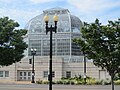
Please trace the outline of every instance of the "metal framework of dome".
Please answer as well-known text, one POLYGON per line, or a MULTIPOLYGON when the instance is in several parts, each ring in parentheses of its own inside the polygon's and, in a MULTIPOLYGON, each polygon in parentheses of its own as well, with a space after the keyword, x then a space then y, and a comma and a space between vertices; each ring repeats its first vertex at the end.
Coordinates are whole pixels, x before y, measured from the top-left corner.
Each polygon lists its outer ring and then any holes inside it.
POLYGON ((43 13, 31 19, 27 24, 25 28, 26 29, 28 30, 28 35, 27 39, 28 43, 28 54, 30 57, 30 48, 36 48, 37 50, 37 54, 35 55, 41 56, 45 56, 49 55, 49 35, 46 35, 45 24, 44 20, 43 19, 46 14, 48 15, 50 19, 49 21, 49 25, 54 25, 53 17, 56 13, 59 17, 58 25, 57 32, 58 33, 53 34, 53 54, 54 56, 63 57, 64 61, 80 61, 79 57, 81 53, 80 50, 79 46, 72 42, 72 39, 80 37, 80 29, 82 25, 82 24, 81 20, 77 17, 73 15, 71 15, 68 9, 60 8, 51 8, 53 9, 48 9, 43 11, 43 13))

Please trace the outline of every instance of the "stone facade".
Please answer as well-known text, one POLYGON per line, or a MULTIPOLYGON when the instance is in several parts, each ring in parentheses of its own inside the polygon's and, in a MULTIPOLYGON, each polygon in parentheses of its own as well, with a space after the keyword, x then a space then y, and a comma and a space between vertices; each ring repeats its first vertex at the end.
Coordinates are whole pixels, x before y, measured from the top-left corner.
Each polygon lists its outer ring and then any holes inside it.
MULTIPOLYGON (((33 64, 29 64, 29 59, 33 57, 27 57, 23 59, 22 58, 21 62, 15 63, 12 65, 5 67, 5 66, 0 68, 0 80, 4 80, 17 81, 31 81, 32 65, 33 64), (6 71, 10 72, 8 74, 10 75, 7 75, 6 71), (3 77, 2 74, 2 70, 3 72, 3 77)), ((76 62, 63 62, 63 58, 53 57, 52 64, 54 74, 53 81, 58 80, 59 80, 63 77, 67 77, 67 73, 68 71, 70 75, 70 77, 73 77, 81 75, 83 76, 84 74, 84 66, 83 62, 78 63, 76 62)), ((45 73, 46 72, 49 72, 49 57, 43 57, 35 56, 35 81, 42 80, 48 80, 48 73, 46 73, 46 76, 45 73)), ((97 79, 102 79, 109 78, 109 77, 108 73, 104 70, 102 70, 99 68, 95 66, 94 66, 92 62, 87 62, 87 71, 86 75, 97 79)), ((81 58, 83 58, 82 55, 81 58)))

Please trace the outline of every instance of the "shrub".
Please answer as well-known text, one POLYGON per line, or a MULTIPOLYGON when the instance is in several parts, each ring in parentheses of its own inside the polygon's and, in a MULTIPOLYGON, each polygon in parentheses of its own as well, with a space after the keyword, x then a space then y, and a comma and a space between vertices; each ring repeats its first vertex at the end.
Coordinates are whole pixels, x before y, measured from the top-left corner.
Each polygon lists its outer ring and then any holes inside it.
POLYGON ((75 84, 77 85, 81 85, 85 83, 83 82, 79 80, 79 82, 78 80, 75 84))
POLYGON ((48 84, 50 82, 46 80, 40 80, 35 82, 38 84, 48 84))
POLYGON ((56 80, 56 84, 63 84, 63 81, 61 80, 57 81, 56 80))
POLYGON ((42 84, 42 80, 38 80, 40 81, 36 81, 37 84, 42 84))
POLYGON ((43 83, 41 84, 48 84, 50 82, 46 80, 45 80, 41 82, 43 83))
POLYGON ((97 80, 95 83, 97 85, 102 85, 102 82, 97 80))
POLYGON ((90 79, 88 80, 87 81, 87 85, 95 85, 96 84, 96 80, 94 79, 90 79))
POLYGON ((72 85, 76 84, 75 83, 75 81, 71 80, 70 83, 72 85))
MULTIPOLYGON (((62 84, 69 85, 67 84, 76 85, 80 85, 84 84, 84 78, 79 77, 75 77, 73 78, 62 78, 61 80, 54 82, 54 81, 51 83, 56 84, 62 84)), ((89 85, 107 85, 111 84, 111 80, 107 79, 103 80, 96 80, 95 78, 87 77, 86 80, 86 84, 89 85)), ((39 80, 35 82, 38 84, 47 84, 50 82, 46 80, 39 80)), ((115 85, 120 85, 120 79, 113 82, 115 82, 115 85)))
POLYGON ((70 80, 65 80, 64 79, 63 84, 68 85, 66 84, 70 84, 70 80))
POLYGON ((103 85, 107 85, 111 84, 111 81, 108 79, 104 79, 106 80, 101 80, 101 84, 103 85))
POLYGON ((115 85, 120 85, 120 80, 116 80, 115 82, 114 80, 115 85))

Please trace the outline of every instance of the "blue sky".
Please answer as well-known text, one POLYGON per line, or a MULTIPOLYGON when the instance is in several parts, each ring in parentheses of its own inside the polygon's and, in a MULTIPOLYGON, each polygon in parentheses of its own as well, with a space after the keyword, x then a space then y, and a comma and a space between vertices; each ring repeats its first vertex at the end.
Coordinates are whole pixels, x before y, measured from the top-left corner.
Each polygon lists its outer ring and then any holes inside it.
POLYGON ((42 13, 42 11, 50 8, 59 7, 69 9, 69 10, 71 13, 72 14, 78 16, 81 20, 89 23, 93 22, 96 18, 98 18, 102 24, 107 24, 107 21, 110 20, 118 20, 116 19, 120 18, 120 0, 0 0, 0 17, 7 16, 12 19, 16 21, 20 24, 20 28, 24 28, 24 27, 29 20, 38 15, 42 13))

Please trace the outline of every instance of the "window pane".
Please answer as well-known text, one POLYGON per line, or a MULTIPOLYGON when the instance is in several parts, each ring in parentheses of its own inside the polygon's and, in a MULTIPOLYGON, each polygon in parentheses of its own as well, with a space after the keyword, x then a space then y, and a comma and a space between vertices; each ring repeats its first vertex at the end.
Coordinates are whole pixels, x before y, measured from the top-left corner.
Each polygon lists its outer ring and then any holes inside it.
POLYGON ((28 72, 28 76, 31 76, 31 72, 28 72))
POLYGON ((22 80, 22 77, 19 78, 22 80))
POLYGON ((31 77, 28 77, 28 80, 31 80, 31 77))
POLYGON ((20 76, 22 76, 22 72, 20 72, 20 76))
POLYGON ((71 71, 67 71, 66 73, 66 77, 69 78, 71 78, 71 71))
POLYGON ((0 77, 3 77, 3 71, 0 71, 0 77))
POLYGON ((45 74, 43 75, 44 77, 48 77, 48 71, 44 71, 43 73, 45 74))
POLYGON ((26 76, 26 72, 24 72, 24 76, 26 76))
POLYGON ((24 80, 26 80, 26 77, 24 77, 24 80))
POLYGON ((5 71, 5 77, 9 77, 9 71, 5 71))
POLYGON ((55 77, 55 72, 53 70, 52 75, 52 77, 55 77))

